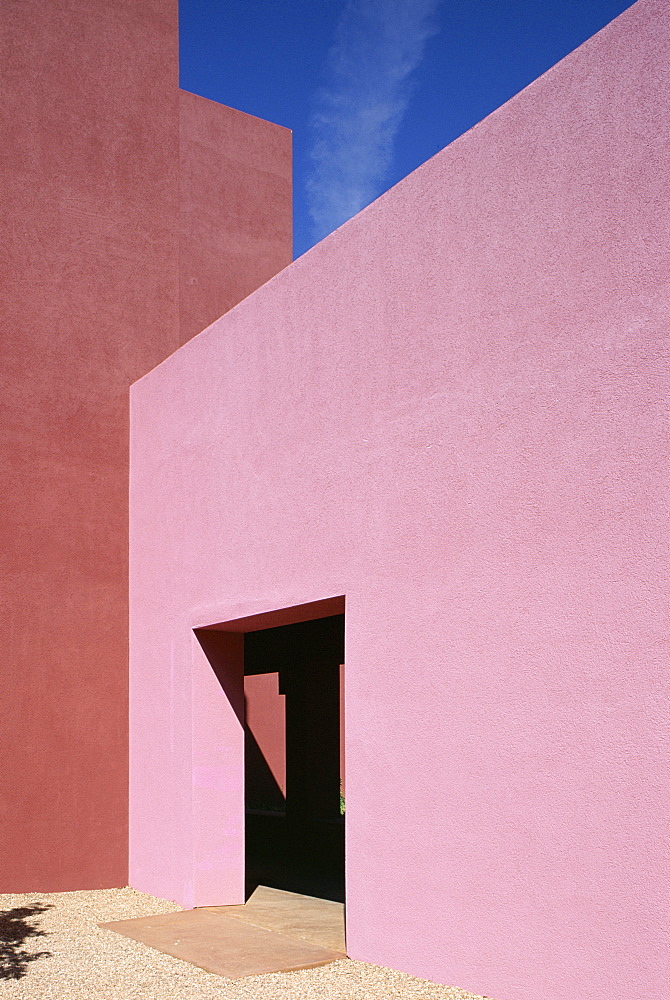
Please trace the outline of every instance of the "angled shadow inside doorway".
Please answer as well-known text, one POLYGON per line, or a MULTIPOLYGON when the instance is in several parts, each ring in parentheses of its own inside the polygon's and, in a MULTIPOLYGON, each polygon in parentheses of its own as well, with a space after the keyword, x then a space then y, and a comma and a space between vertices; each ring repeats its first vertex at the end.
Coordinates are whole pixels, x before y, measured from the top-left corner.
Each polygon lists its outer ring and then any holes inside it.
POLYGON ((244 637, 245 727, 246 871, 247 895, 260 885, 342 902, 344 898, 344 842, 341 683, 341 668, 344 658, 344 615, 338 615, 246 633, 244 637))

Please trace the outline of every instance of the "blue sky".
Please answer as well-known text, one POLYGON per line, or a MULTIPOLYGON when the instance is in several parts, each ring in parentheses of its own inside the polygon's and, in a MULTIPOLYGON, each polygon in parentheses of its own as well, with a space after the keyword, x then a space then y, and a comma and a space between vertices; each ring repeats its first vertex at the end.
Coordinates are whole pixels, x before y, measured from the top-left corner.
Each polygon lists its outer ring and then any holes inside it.
POLYGON ((494 110, 632 4, 627 0, 180 0, 180 83, 183 88, 293 129, 294 175, 294 243, 296 256, 494 110))

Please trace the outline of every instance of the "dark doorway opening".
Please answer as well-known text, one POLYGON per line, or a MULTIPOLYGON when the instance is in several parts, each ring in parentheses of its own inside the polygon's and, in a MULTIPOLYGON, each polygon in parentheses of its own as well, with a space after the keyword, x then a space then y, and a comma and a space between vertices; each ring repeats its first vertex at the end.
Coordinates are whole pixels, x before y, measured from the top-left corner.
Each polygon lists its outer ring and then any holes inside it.
POLYGON ((245 822, 247 895, 260 885, 344 902, 344 780, 342 734, 342 665, 344 661, 344 614, 247 633, 244 638, 245 707, 245 822))

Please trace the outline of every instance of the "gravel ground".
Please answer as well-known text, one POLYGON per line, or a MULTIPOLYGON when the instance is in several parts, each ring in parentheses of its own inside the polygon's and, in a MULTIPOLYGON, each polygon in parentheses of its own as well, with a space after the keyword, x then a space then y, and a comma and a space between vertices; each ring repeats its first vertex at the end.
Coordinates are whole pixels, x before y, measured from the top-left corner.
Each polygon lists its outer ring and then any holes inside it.
POLYGON ((100 922, 178 911, 175 904, 127 889, 44 894, 0 895, 0 995, 19 1000, 223 1000, 411 1000, 482 1000, 456 988, 439 986, 384 968, 345 959, 313 970, 256 976, 233 981, 212 974, 97 926, 100 922))

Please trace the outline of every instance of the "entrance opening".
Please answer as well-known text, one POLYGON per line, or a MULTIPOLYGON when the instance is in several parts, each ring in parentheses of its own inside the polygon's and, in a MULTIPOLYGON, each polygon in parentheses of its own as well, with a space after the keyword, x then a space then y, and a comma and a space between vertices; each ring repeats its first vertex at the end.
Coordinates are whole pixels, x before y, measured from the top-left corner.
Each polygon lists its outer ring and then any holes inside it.
POLYGON ((345 805, 342 708, 342 665, 344 661, 344 614, 249 632, 244 635, 246 870, 247 896, 259 885, 344 902, 344 813, 345 805))

